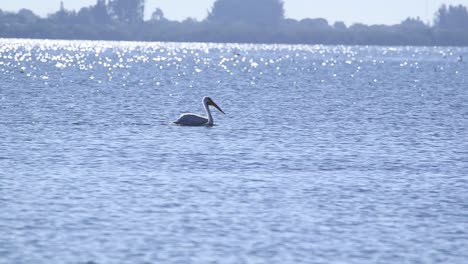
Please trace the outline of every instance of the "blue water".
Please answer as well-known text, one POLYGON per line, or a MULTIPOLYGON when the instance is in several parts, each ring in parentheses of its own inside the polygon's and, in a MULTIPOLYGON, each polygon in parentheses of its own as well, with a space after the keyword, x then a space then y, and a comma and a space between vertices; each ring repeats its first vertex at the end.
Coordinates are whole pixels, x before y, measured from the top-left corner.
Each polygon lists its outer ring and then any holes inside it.
POLYGON ((468 63, 456 61, 461 54, 468 61, 467 48, 249 45, 193 44, 22 40, 2 39, 0 43, 0 263, 96 263, 468 263, 468 63), (202 113, 201 98, 209 95, 227 114, 213 110, 215 127, 182 127, 171 124, 183 112, 202 113))

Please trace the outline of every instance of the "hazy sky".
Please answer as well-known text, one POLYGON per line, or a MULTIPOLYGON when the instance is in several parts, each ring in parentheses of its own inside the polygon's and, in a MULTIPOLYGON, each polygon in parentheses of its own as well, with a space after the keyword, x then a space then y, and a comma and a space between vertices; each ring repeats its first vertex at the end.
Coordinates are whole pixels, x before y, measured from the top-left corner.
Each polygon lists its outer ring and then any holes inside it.
MULTIPOLYGON (((320 17, 325 18, 332 23, 338 20, 345 21, 348 25, 356 22, 360 22, 368 24, 393 24, 401 22, 404 18, 420 16, 425 22, 428 18, 432 21, 433 15, 437 9, 442 3, 451 4, 463 4, 468 6, 468 0, 284 0, 287 17, 296 19, 309 18, 316 18, 320 17)), ((149 17, 156 7, 160 7, 164 12, 166 17, 173 20, 182 20, 187 17, 192 17, 200 20, 204 18, 215 0, 147 0, 146 16, 149 17)), ((21 8, 27 8, 32 10, 39 15, 44 16, 57 10, 61 0, 0 0, 0 10, 16 11, 21 8)), ((82 7, 95 4, 97 0, 63 0, 66 9, 78 9, 82 7)))

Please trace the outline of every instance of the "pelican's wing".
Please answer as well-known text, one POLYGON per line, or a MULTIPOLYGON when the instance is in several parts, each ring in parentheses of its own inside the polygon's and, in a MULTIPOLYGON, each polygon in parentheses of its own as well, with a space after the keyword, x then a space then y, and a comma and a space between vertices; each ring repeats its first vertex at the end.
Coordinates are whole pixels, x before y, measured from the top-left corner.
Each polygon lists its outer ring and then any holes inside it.
POLYGON ((194 114, 188 113, 190 114, 183 114, 179 117, 180 118, 173 123, 180 125, 195 126, 200 126, 205 125, 208 121, 208 119, 202 116, 194 114))

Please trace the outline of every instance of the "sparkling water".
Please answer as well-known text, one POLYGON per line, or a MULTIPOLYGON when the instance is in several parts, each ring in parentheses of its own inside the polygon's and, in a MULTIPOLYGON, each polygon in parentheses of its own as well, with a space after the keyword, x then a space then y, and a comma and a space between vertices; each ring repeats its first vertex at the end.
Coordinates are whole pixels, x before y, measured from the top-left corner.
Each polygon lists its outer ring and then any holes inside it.
POLYGON ((0 43, 0 263, 96 263, 468 263, 468 64, 458 61, 459 55, 468 58, 467 48, 412 47, 317 46, 59 41, 2 39, 0 43), (183 112, 203 113, 202 96, 210 96, 227 114, 212 109, 215 127, 182 127, 172 123, 183 112))

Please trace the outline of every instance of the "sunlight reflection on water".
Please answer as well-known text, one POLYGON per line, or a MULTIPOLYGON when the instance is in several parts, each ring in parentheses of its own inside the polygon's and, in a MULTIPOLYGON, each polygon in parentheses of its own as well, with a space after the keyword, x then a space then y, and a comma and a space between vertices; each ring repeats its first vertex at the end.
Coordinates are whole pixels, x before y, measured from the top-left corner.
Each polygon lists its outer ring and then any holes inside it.
POLYGON ((456 59, 461 55, 468 57, 467 48, 439 47, 388 47, 115 42, 0 39, 0 192, 0 234, 0 253, 7 263, 79 263, 153 262, 298 263, 323 262, 369 263, 384 262, 463 263, 467 258, 467 165, 468 67, 456 59), (213 113, 216 125, 212 128, 185 128, 170 124, 183 112, 201 112, 201 97, 210 95, 228 114, 213 113))

